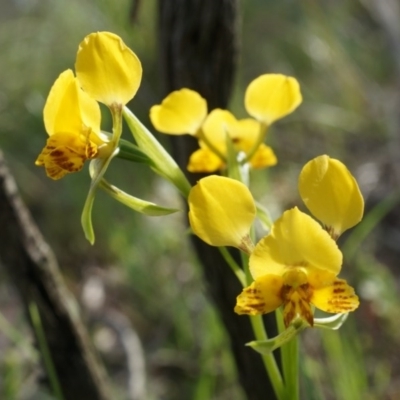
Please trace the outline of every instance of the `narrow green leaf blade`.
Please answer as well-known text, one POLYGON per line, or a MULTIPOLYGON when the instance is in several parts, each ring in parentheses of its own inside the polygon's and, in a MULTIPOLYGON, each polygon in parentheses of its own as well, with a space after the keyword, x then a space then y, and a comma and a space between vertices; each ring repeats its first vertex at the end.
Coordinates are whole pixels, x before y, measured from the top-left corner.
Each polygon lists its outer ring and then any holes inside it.
POLYGON ((121 203, 134 210, 140 213, 150 216, 159 216, 171 214, 180 211, 179 209, 168 208, 160 206, 154 203, 146 201, 130 195, 103 179, 99 184, 99 187, 105 191, 112 197, 121 203))
POLYGON ((253 341, 246 344, 246 346, 252 347, 256 351, 264 355, 269 354, 291 340, 309 325, 301 320, 299 320, 294 323, 290 325, 287 329, 275 337, 264 341, 253 341))
POLYGON ((149 158, 147 154, 142 151, 139 147, 130 142, 120 138, 119 145, 120 150, 117 156, 119 158, 127 160, 134 162, 148 165, 154 168, 155 166, 154 162, 149 158))
POLYGON ((97 188, 107 169, 111 161, 119 152, 119 148, 116 148, 112 154, 108 158, 104 159, 96 159, 92 160, 89 166, 89 172, 92 179, 88 194, 85 202, 81 217, 81 223, 86 239, 92 244, 94 244, 95 238, 92 222, 92 209, 97 188))

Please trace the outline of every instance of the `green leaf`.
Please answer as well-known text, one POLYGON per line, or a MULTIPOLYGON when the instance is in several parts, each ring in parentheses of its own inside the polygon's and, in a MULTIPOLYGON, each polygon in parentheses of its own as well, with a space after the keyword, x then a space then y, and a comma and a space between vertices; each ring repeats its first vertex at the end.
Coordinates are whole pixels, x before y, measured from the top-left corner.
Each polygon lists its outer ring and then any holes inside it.
POLYGON ((256 351, 264 355, 270 354, 272 352, 291 340, 309 325, 305 322, 299 319, 294 322, 284 331, 275 337, 264 341, 253 341, 246 344, 246 346, 252 347, 256 351))
MULTIPOLYGON (((299 318, 296 320, 287 328, 281 333, 275 337, 264 341, 253 341, 246 344, 246 346, 252 347, 256 351, 265 355, 272 352, 291 340, 302 331, 309 326, 308 323, 299 318)), ((314 318, 314 327, 335 330, 339 329, 347 318, 349 314, 336 314, 332 316, 324 318, 314 318)))
POLYGON ((268 127, 265 123, 261 123, 258 138, 256 142, 254 144, 252 148, 247 154, 242 163, 248 163, 254 155, 261 144, 264 142, 266 134, 268 127))
POLYGON ((241 181, 241 175, 239 163, 237 161, 237 153, 231 139, 227 133, 225 138, 227 153, 227 163, 228 177, 229 177, 236 180, 241 181))
POLYGON ((174 160, 155 138, 152 134, 137 118, 126 106, 123 110, 123 115, 140 149, 147 154, 154 164, 153 169, 160 175, 175 185, 185 198, 188 196, 191 186, 184 174, 174 160))
POLYGON ((119 158, 127 160, 134 162, 148 165, 154 168, 155 166, 154 162, 137 146, 130 142, 120 138, 119 145, 120 150, 117 156, 119 158))
POLYGON ((104 179, 102 179, 99 184, 99 187, 106 191, 109 195, 118 201, 130 208, 136 211, 149 216, 159 216, 171 214, 181 210, 176 209, 161 207, 154 203, 148 202, 130 195, 115 186, 110 184, 104 179))
POLYGON ((111 161, 119 152, 119 148, 116 148, 112 154, 108 158, 102 159, 95 159, 90 162, 89 168, 89 172, 92 179, 88 194, 85 202, 81 217, 81 223, 86 239, 92 244, 94 244, 95 238, 92 222, 92 209, 97 188, 109 165, 111 161))

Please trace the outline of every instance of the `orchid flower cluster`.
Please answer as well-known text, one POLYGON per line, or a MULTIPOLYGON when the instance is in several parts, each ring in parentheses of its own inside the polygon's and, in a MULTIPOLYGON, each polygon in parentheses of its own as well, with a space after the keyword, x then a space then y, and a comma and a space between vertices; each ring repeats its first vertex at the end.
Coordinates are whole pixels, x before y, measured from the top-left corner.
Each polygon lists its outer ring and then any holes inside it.
POLYGON ((236 313, 249 315, 252 320, 256 340, 248 344, 262 354, 278 398, 283 399, 288 390, 281 379, 277 378, 272 351, 296 338, 299 332, 307 327, 322 327, 336 329, 343 323, 348 313, 355 310, 359 304, 355 291, 345 280, 338 278, 344 260, 336 241, 341 234, 361 221, 364 207, 363 198, 355 179, 343 163, 326 155, 321 155, 306 163, 299 175, 298 189, 302 200, 313 217, 296 207, 286 210, 273 224, 268 218, 264 208, 255 201, 249 187, 250 170, 271 167, 277 163, 277 157, 265 141, 270 125, 292 112, 303 102, 299 84, 295 78, 279 74, 265 74, 253 80, 246 89, 244 102, 249 118, 237 119, 229 110, 217 109, 208 111, 206 100, 198 93, 187 88, 172 92, 161 103, 150 108, 150 120, 157 131, 172 135, 190 134, 198 140, 199 148, 191 156, 187 167, 190 172, 219 173, 202 179, 192 188, 183 172, 150 132, 126 106, 136 93, 141 82, 142 68, 139 59, 117 35, 107 32, 89 34, 78 47, 74 73, 69 69, 60 74, 50 91, 44 109, 44 125, 49 136, 45 146, 36 161, 36 165, 43 166, 51 179, 59 179, 70 173, 80 171, 89 159, 91 183, 82 215, 82 225, 88 241, 95 242, 91 214, 96 190, 100 188, 119 201, 136 211, 153 216, 167 215, 177 210, 151 203, 122 191, 103 178, 113 157, 147 164, 155 172, 171 182, 188 201, 190 225, 193 233, 210 245, 219 247, 243 287, 234 307, 236 313), (275 338, 269 338, 260 326, 260 315, 275 311, 282 322, 281 331, 275 338), (101 130, 101 116, 99 102, 107 106, 112 115, 113 127, 112 133, 101 130), (243 255, 244 265, 238 266, 227 250, 227 246, 236 247, 243 255), (134 143, 121 138, 124 118, 132 134, 134 143), (266 235, 256 240, 254 226, 256 220, 261 221, 266 235), (334 316, 325 318, 314 318, 315 307, 334 316))

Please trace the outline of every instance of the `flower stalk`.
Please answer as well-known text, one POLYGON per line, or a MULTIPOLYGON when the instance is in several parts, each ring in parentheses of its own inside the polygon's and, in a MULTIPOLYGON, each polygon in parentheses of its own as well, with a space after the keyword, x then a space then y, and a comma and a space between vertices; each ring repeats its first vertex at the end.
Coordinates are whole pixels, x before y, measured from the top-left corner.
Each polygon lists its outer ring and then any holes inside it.
POLYGON ((75 72, 69 69, 60 74, 50 91, 44 110, 44 121, 48 139, 35 164, 44 167, 49 178, 58 179, 83 169, 85 162, 89 161, 90 184, 81 219, 84 234, 92 245, 95 237, 92 221, 92 209, 98 188, 129 208, 148 216, 163 216, 179 210, 158 205, 127 193, 104 178, 113 158, 146 165, 176 188, 189 204, 188 216, 193 233, 209 245, 217 247, 242 286, 234 310, 237 314, 249 316, 255 339, 246 344, 261 355, 266 371, 278 400, 299 400, 299 333, 311 327, 336 330, 343 324, 349 313, 357 309, 359 301, 354 289, 340 276, 344 256, 336 243, 341 234, 361 221, 364 209, 364 200, 354 177, 343 163, 326 155, 316 157, 305 164, 300 173, 298 187, 301 198, 312 216, 295 207, 285 211, 274 222, 265 207, 256 202, 251 191, 251 170, 273 167, 278 160, 272 149, 264 143, 271 125, 294 111, 303 102, 299 84, 295 78, 279 74, 263 74, 249 83, 243 100, 249 118, 237 119, 229 110, 215 109, 208 113, 206 101, 196 91, 186 88, 173 92, 150 110, 150 118, 156 130, 171 135, 190 135, 197 139, 199 148, 190 156, 188 171, 210 174, 192 187, 181 169, 150 131, 126 105, 135 95, 140 86, 142 71, 140 60, 117 35, 105 31, 89 34, 80 44, 76 55, 75 72), (107 106, 112 116, 112 134, 102 132, 99 102, 107 106), (261 315, 276 312, 278 335, 269 338, 261 315), (228 250, 229 245, 241 251, 241 266, 235 261, 228 250), (122 138, 124 119, 133 136, 134 143, 122 138), (258 219, 267 233, 261 238, 255 236, 255 223, 258 219), (282 357, 282 371, 279 370, 273 351, 280 348, 282 357), (314 318, 315 308, 334 315, 326 318, 314 318))

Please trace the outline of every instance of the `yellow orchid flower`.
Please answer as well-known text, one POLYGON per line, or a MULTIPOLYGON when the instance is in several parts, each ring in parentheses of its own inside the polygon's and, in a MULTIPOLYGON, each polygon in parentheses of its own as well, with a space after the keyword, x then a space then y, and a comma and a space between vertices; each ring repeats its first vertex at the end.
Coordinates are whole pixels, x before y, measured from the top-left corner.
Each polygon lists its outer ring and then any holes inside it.
POLYGON ((82 225, 86 236, 90 242, 95 242, 91 218, 91 212, 96 192, 111 161, 120 151, 119 144, 122 128, 122 116, 123 108, 136 93, 140 84, 142 73, 141 63, 135 54, 124 43, 120 37, 109 32, 98 32, 86 36, 79 46, 76 61, 76 78, 71 70, 64 71, 55 82, 49 94, 44 110, 44 119, 46 130, 50 136, 45 147, 36 161, 36 165, 45 166, 47 175, 54 179, 60 179, 68 173, 81 170, 85 161, 89 159, 95 159, 91 164, 91 183, 82 214, 82 225), (101 113, 97 102, 101 102, 109 107, 113 120, 113 134, 100 133, 101 113))
MULTIPOLYGON (((200 149, 196 151, 191 155, 188 166, 189 172, 213 172, 221 169, 225 166, 225 162, 227 150, 226 141, 226 136, 228 136, 237 152, 242 152, 245 157, 251 152, 258 143, 260 132, 263 128, 259 122, 250 118, 237 120, 228 110, 214 109, 207 117, 202 126, 202 135, 199 141, 200 149)), ((262 168, 272 166, 277 163, 277 158, 271 148, 262 143, 258 147, 249 160, 251 167, 256 168, 262 168)))
POLYGON ((150 119, 155 128, 160 132, 173 135, 177 135, 188 134, 196 136, 203 122, 207 115, 207 104, 205 99, 200 96, 196 91, 185 88, 172 92, 164 99, 160 105, 156 105, 150 108, 150 119))
POLYGON ((81 170, 85 161, 89 159, 98 158, 106 159, 110 155, 115 153, 122 130, 122 107, 135 95, 140 83, 142 71, 140 62, 136 56, 123 42, 117 35, 107 32, 99 32, 88 35, 80 44, 76 61, 76 78, 70 69, 61 74, 54 84, 49 94, 44 110, 44 119, 46 130, 50 136, 45 147, 36 161, 36 165, 45 166, 47 175, 54 179, 60 179, 68 173, 81 170), (97 101, 102 102, 112 108, 114 124, 114 134, 111 139, 100 132, 101 113, 97 101))
POLYGON ((271 125, 275 121, 291 113, 301 104, 302 100, 299 84, 295 78, 279 74, 264 74, 253 80, 248 86, 245 93, 245 108, 250 115, 267 126, 271 125))
POLYGON ((299 192, 305 204, 310 211, 324 226, 335 240, 346 230, 354 226, 361 221, 364 208, 364 203, 362 195, 355 179, 343 163, 326 155, 322 155, 313 159, 304 166, 300 174, 299 181, 299 192))
POLYGON ((283 305, 283 318, 286 327, 298 317, 303 319, 313 326, 313 313, 311 305, 330 313, 345 313, 355 310, 359 304, 358 297, 354 294, 354 289, 343 280, 337 277, 342 265, 342 255, 335 242, 323 228, 313 219, 296 208, 287 211, 275 222, 269 235, 261 239, 250 256, 249 263, 251 273, 255 281, 238 296, 235 312, 239 314, 257 315, 270 312, 283 305))
POLYGON ((139 88, 142 76, 142 69, 140 61, 134 52, 128 48, 119 36, 109 32, 98 32, 87 35, 80 44, 77 54, 75 67, 77 76, 83 90, 96 100, 110 107, 117 105, 121 106, 127 104, 134 96, 139 88))
POLYGON ((266 74, 259 77, 249 84, 245 97, 245 105, 248 112, 255 120, 250 118, 238 120, 228 111, 219 109, 214 110, 207 116, 207 103, 197 92, 185 88, 171 93, 158 105, 153 106, 150 111, 150 119, 157 130, 164 133, 176 135, 189 134, 198 138, 200 149, 194 152, 189 161, 188 168, 189 172, 201 172, 210 173, 224 168, 226 159, 226 134, 230 137, 237 151, 244 153, 244 160, 249 163, 252 168, 261 168, 273 166, 278 162, 272 149, 263 143, 269 125, 293 111, 301 103, 302 99, 298 82, 294 78, 276 74, 266 74))
POLYGON ((47 175, 53 179, 59 179, 69 173, 81 170, 85 161, 97 157, 105 157, 108 153, 108 139, 100 131, 101 114, 98 103, 82 90, 78 81, 71 70, 66 70, 58 77, 50 91, 44 109, 44 124, 49 137, 46 145, 36 160, 36 165, 45 167, 47 175))
POLYGON ((231 246, 236 247, 248 253, 252 251, 253 245, 249 236, 250 228, 255 218, 256 210, 253 198, 248 188, 240 182, 229 178, 214 175, 201 179, 191 190, 188 198, 189 208, 189 219, 191 227, 194 233, 207 243, 213 246, 231 246))

